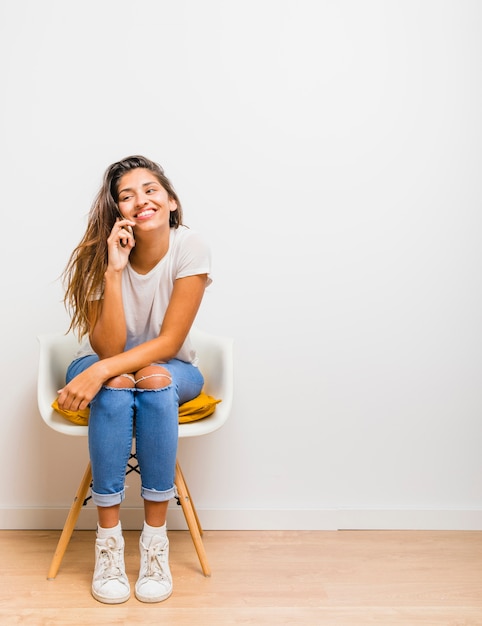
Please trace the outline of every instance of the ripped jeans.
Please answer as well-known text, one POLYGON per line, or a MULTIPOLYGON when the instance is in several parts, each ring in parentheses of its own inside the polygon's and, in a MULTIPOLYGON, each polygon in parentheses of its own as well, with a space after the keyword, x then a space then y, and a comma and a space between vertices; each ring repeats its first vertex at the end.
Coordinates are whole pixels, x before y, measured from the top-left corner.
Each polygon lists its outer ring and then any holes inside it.
MULTIPOLYGON (((174 480, 178 438, 178 405, 194 398, 201 392, 204 381, 202 374, 195 365, 176 359, 160 365, 171 374, 172 381, 168 386, 157 389, 117 388, 104 386, 91 401, 88 432, 89 450, 93 476, 92 499, 97 506, 109 507, 121 503, 125 496, 125 473, 132 447, 132 439, 135 432, 137 458, 141 476, 141 495, 144 499, 157 502, 166 501, 174 497, 174 480)), ((99 359, 96 355, 88 355, 75 360, 70 364, 66 376, 67 383, 99 359)))

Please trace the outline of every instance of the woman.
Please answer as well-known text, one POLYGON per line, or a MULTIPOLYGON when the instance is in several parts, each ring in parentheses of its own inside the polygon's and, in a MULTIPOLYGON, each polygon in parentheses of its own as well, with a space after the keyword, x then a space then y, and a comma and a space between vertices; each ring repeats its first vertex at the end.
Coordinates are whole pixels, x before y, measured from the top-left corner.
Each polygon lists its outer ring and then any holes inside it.
POLYGON ((135 596, 143 602, 160 602, 172 594, 172 579, 169 567, 166 522, 168 503, 174 494, 174 478, 178 436, 178 406, 200 394, 204 379, 196 364, 196 354, 189 338, 189 333, 210 279, 210 252, 201 237, 183 225, 181 202, 160 165, 140 156, 132 156, 111 165, 105 173, 102 186, 92 206, 85 235, 72 254, 64 274, 66 286, 65 302, 72 313, 71 327, 83 338, 80 349, 68 369, 65 387, 59 391, 59 406, 64 409, 77 410, 90 406, 89 429, 89 450, 93 474, 92 497, 98 511, 95 566, 91 593, 99 601, 111 604, 125 602, 130 596, 130 585, 125 573, 123 540, 120 519, 120 505, 124 497, 125 470, 131 449, 133 431, 136 438, 136 452, 141 475, 141 492, 144 502, 145 521, 139 543, 141 558, 139 577, 135 586, 135 596))

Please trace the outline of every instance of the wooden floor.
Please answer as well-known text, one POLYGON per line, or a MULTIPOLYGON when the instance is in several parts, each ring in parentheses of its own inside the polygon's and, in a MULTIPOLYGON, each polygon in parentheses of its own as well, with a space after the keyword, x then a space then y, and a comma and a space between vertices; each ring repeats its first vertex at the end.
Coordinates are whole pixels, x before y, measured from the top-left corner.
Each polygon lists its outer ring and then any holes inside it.
MULTIPOLYGON (((46 575, 59 531, 0 531, 0 625, 7 626, 20 624, 29 626, 144 625, 228 626, 232 624, 268 625, 405 626, 482 626, 482 532, 373 531, 293 532, 207 531, 204 539, 213 573, 211 578, 203 577, 189 534, 182 531, 170 532, 171 564, 174 580, 174 592, 171 598, 160 604, 149 605, 138 602, 134 596, 124 605, 109 606, 98 603, 90 596, 94 532, 76 530, 56 580, 47 582, 46 575)), ((138 568, 138 532, 125 532, 127 573, 133 588, 138 568)))

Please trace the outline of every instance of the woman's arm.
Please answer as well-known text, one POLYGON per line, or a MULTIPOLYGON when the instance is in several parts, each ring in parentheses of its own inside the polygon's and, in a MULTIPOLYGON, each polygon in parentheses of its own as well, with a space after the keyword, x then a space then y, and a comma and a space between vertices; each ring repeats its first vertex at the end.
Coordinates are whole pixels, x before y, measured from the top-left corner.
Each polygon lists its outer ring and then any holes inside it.
POLYGON ((73 379, 69 384, 59 391, 59 404, 61 408, 71 410, 85 409, 105 382, 114 377, 124 373, 136 372, 142 368, 155 362, 168 361, 176 355, 184 342, 197 314, 205 290, 207 279, 206 274, 180 278, 175 281, 169 305, 166 312, 159 336, 127 351, 103 358, 73 379))
POLYGON ((107 241, 108 247, 108 265, 105 274, 103 298, 92 303, 92 325, 89 334, 89 340, 94 351, 103 359, 118 354, 124 350, 127 337, 127 333, 122 296, 122 273, 127 263, 131 251, 135 244, 133 237, 126 227, 133 224, 128 220, 118 220, 114 226, 107 241))
POLYGON ((113 272, 108 270, 105 275, 104 289, 103 298, 92 303, 92 324, 89 336, 90 344, 100 359, 103 359, 118 354, 124 350, 127 337, 127 332, 122 297, 122 272, 113 272))

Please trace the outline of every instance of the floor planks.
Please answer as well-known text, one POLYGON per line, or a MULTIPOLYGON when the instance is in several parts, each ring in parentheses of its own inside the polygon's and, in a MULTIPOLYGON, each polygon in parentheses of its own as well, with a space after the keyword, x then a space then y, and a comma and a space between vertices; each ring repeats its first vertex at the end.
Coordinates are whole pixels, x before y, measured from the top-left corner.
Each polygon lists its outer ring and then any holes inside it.
MULTIPOLYGON (((60 531, 0 531, 0 552, 2 559, 0 578, 0 626, 26 625, 31 626, 148 625, 153 624, 201 626, 261 625, 408 626, 482 626, 482 531, 206 531, 204 540, 213 574, 210 578, 203 577, 189 533, 182 531, 170 532, 171 564, 174 580, 174 595, 162 604, 144 605, 133 597, 124 605, 108 606, 96 602, 89 593, 93 562, 94 531, 75 531, 58 575, 54 581, 46 581, 46 574, 60 531)), ((138 532, 128 531, 126 537, 126 568, 133 588, 138 568, 138 532)))

